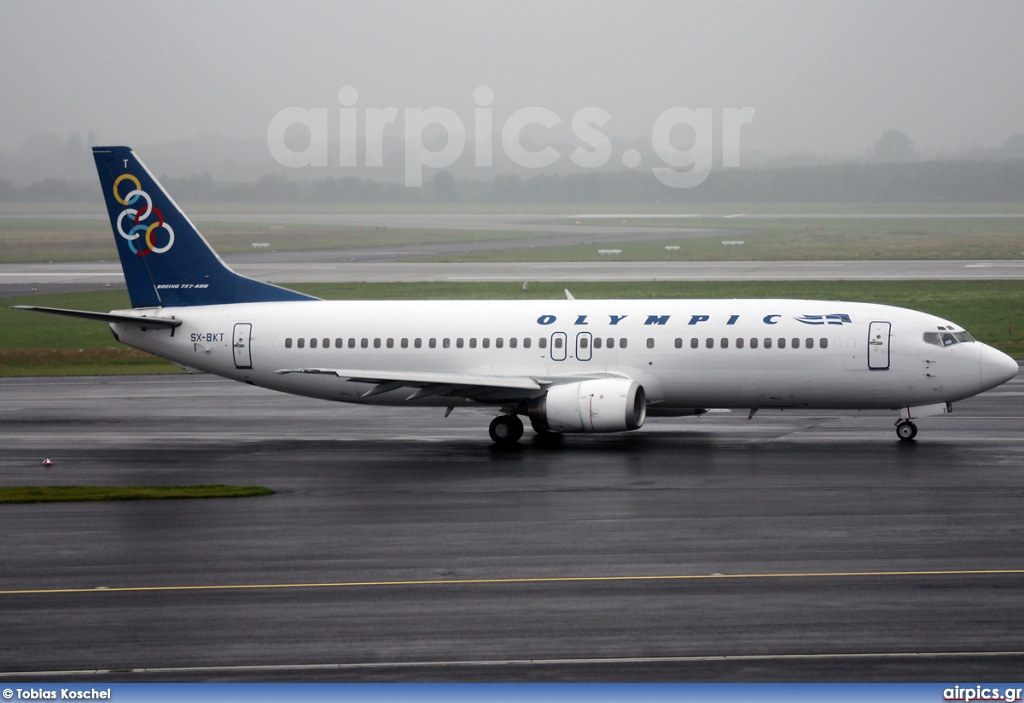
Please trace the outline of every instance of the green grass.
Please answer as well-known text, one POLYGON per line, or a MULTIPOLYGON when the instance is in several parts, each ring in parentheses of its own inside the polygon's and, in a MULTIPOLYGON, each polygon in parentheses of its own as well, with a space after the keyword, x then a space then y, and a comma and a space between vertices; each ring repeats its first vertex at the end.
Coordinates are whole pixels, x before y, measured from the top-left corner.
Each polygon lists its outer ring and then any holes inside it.
MULTIPOLYGON (((231 223, 197 217, 194 222, 216 251, 222 254, 253 252, 253 242, 270 244, 266 251, 313 251, 371 247, 470 242, 492 239, 514 239, 531 235, 520 232, 425 228, 389 228, 318 225, 231 223)), ((51 218, 0 218, 0 263, 50 262, 115 260, 117 256, 112 232, 107 219, 51 218)))
MULTIPOLYGON (((1016 281, 786 281, 782 282, 612 282, 530 283, 524 292, 521 283, 498 282, 484 283, 329 283, 286 286, 318 297, 339 300, 377 299, 394 300, 423 299, 562 299, 567 287, 577 299, 690 298, 784 298, 858 301, 894 305, 929 312, 962 325, 981 341, 988 343, 1017 358, 1024 358, 1024 285, 1016 281)), ((131 307, 125 291, 100 291, 6 299, 0 310, 0 376, 87 375, 174 373, 182 371, 168 362, 121 345, 114 340, 106 324, 10 309, 8 305, 35 305, 103 311, 131 307)))
MULTIPOLYGON (((530 247, 525 239, 537 233, 494 230, 333 226, 323 225, 233 223, 218 221, 214 215, 193 218, 217 252, 226 253, 253 252, 252 243, 267 243, 269 251, 310 251, 524 239, 522 250, 447 255, 423 261, 571 261, 608 260, 597 249, 623 249, 617 259, 657 261, 747 260, 1024 259, 1024 217, 1001 217, 759 218, 755 215, 735 218, 699 214, 689 218, 580 218, 581 234, 611 227, 704 228, 707 233, 681 235, 678 240, 641 242, 624 235, 619 243, 590 243, 553 249, 530 247), (743 247, 723 247, 721 240, 744 240, 743 247), (679 245, 679 251, 665 252, 665 245, 679 245)), ((112 260, 117 255, 107 219, 0 217, 0 262, 112 260)), ((561 227, 577 221, 562 217, 546 220, 561 227)))
POLYGON ((0 487, 0 503, 72 502, 204 498, 232 498, 261 496, 273 494, 272 490, 259 486, 233 486, 216 484, 216 485, 171 486, 50 486, 0 487))
POLYGON ((638 241, 625 236, 618 242, 588 243, 560 248, 526 248, 516 251, 502 251, 435 257, 431 261, 599 261, 618 260, 641 261, 760 261, 801 260, 911 260, 1024 259, 1024 218, 964 218, 778 219, 694 217, 683 219, 581 219, 580 229, 593 231, 595 227, 656 227, 666 229, 702 228, 711 231, 697 235, 681 232, 679 238, 653 242, 638 241), (600 249, 621 249, 621 254, 613 256, 599 254, 600 249), (723 246, 722 241, 744 241, 743 246, 723 246), (678 246, 678 251, 666 251, 665 246, 678 246))
POLYGON ((0 376, 111 375, 167 373, 184 373, 181 369, 148 353, 126 347, 115 340, 107 324, 97 322, 11 309, 10 305, 32 305, 102 311, 131 308, 126 290, 83 292, 3 299, 0 309, 0 376))

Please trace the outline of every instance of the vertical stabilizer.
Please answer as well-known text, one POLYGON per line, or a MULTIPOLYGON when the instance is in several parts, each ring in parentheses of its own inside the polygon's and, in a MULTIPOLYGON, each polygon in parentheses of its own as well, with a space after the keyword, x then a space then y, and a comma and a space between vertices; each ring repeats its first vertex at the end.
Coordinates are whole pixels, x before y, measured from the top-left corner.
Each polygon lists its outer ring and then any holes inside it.
POLYGON ((252 302, 311 300, 309 296, 241 276, 230 269, 218 256, 187 217, 129 147, 93 147, 93 153, 133 308, 192 306, 252 302))

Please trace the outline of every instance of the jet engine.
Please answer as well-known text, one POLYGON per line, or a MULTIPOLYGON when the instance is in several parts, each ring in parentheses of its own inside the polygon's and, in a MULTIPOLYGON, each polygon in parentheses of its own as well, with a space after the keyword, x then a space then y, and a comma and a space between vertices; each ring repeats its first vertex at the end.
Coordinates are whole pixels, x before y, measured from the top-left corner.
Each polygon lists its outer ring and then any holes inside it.
POLYGON ((598 379, 552 386, 545 395, 531 400, 527 409, 534 429, 540 432, 573 433, 611 432, 634 430, 643 425, 646 417, 646 396, 642 385, 627 379, 598 379))

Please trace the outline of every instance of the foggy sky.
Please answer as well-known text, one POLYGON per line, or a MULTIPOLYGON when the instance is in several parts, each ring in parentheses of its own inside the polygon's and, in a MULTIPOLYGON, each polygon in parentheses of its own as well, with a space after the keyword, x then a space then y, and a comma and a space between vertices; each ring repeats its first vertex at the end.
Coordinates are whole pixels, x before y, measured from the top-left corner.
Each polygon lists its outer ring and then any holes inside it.
POLYGON ((624 139, 649 138, 655 117, 672 106, 715 109, 753 107, 757 114, 742 134, 742 149, 784 154, 798 150, 844 158, 866 153, 886 129, 903 129, 923 154, 975 145, 991 147, 1024 130, 1024 2, 863 1, 705 2, 658 1, 376 2, 102 2, 77 3, 6 0, 0 7, 0 149, 12 149, 36 132, 95 134, 97 143, 140 144, 207 134, 264 139, 273 114, 290 106, 326 108, 337 117, 339 88, 352 85, 360 92, 357 107, 447 107, 464 116, 470 130, 474 90, 483 84, 494 90, 493 114, 496 125, 516 109, 535 105, 553 110, 567 123, 578 109, 596 105, 612 115, 603 132, 624 139))

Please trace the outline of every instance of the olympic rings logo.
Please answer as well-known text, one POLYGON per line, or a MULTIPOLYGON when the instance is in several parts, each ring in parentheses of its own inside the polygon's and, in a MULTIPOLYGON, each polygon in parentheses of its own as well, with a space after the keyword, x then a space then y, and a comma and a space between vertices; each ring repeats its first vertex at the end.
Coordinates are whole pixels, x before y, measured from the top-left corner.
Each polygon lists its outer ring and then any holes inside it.
POLYGON ((136 207, 128 207, 117 217, 116 226, 118 234, 127 241, 132 252, 139 256, 145 256, 151 253, 161 254, 166 252, 174 245, 174 233, 172 227, 166 223, 160 210, 153 206, 151 196, 143 190, 137 177, 130 174, 123 174, 116 179, 113 185, 113 193, 116 201, 121 205, 130 206, 136 205, 141 200, 145 201, 144 207, 141 211, 136 207), (167 232, 168 240, 164 246, 156 246, 155 231, 162 227, 167 232), (128 181, 135 186, 123 198, 119 192, 119 188, 124 181, 128 181), (131 228, 126 232, 124 228, 125 218, 131 218, 131 228), (152 215, 157 219, 150 223, 143 222, 152 215), (144 242, 145 248, 141 246, 144 242))

